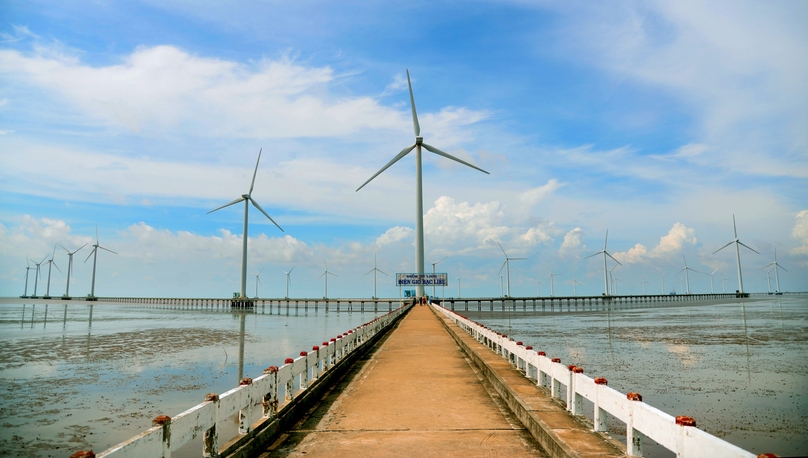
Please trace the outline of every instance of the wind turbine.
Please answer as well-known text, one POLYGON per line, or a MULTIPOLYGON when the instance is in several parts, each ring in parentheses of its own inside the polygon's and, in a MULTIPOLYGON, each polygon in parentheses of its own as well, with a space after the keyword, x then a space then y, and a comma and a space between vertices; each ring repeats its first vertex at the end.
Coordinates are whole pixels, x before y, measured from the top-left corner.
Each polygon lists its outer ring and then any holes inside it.
POLYGON ((761 254, 755 250, 739 241, 737 234, 737 229, 734 214, 733 215, 733 223, 734 233, 735 239, 718 249, 712 254, 715 254, 730 245, 735 243, 737 264, 739 287, 739 291, 742 295, 744 291, 743 289, 742 275, 740 255, 739 246, 743 246, 748 249, 758 254, 761 254))
POLYGON ((657 275, 661 278, 662 294, 663 295, 665 294, 664 281, 664 277, 668 275, 670 273, 667 273, 663 275, 655 274, 657 275))
MULTIPOLYGON (((501 292, 500 297, 504 297, 504 288, 503 283, 504 279, 504 275, 499 275, 500 279, 500 290, 501 292)), ((501 273, 501 270, 500 271, 501 273)))
POLYGON ((727 279, 723 277, 723 275, 721 276, 722 286, 722 290, 724 294, 726 293, 725 284, 726 280, 727 279))
POLYGON ((38 280, 41 276, 40 269, 40 265, 44 262, 47 257, 47 254, 39 263, 35 263, 36 268, 35 277, 35 284, 33 297, 37 297, 37 294, 38 280))
POLYGON ((376 263, 376 254, 374 254, 374 268, 365 274, 365 276, 371 273, 371 271, 374 275, 374 288, 373 299, 376 299, 377 295, 377 283, 376 272, 382 273, 386 276, 388 276, 386 273, 377 268, 376 263))
POLYGON ((289 293, 290 279, 290 275, 294 268, 293 266, 289 271, 283 271, 286 275, 286 294, 285 298, 289 300, 289 293))
POLYGON ((28 257, 26 255, 26 262, 27 264, 26 269, 25 286, 25 290, 23 298, 27 298, 27 292, 28 278, 29 272, 32 268, 30 266, 30 261, 28 257))
MULTIPOLYGON (((416 274, 424 275, 424 243, 423 220, 423 198, 422 175, 422 147, 428 151, 488 174, 488 172, 482 169, 431 146, 423 142, 423 137, 420 136, 420 126, 418 122, 410 78, 408 71, 407 75, 415 139, 415 143, 405 148, 356 190, 357 192, 388 168, 415 149, 416 171, 416 194, 415 198, 416 204, 415 263, 416 274)), ((420 297, 424 296, 424 286, 420 283, 416 288, 416 294, 420 297)))
POLYGON ((643 295, 646 295, 646 287, 645 285, 649 283, 644 280, 644 277, 641 277, 642 281, 641 283, 643 287, 643 295))
POLYGON ((235 204, 244 201, 243 243, 242 250, 242 263, 241 276, 240 295, 239 299, 246 299, 247 257, 248 223, 248 217, 249 203, 251 203, 283 232, 283 230, 263 209, 251 196, 253 190, 262 151, 261 147, 259 153, 250 187, 249 192, 236 199, 231 202, 207 212, 208 214, 235 204))
POLYGON ((60 273, 61 271, 55 263, 54 258, 56 249, 56 245, 55 243, 53 252, 51 258, 47 262, 49 266, 48 278, 47 283, 46 293, 45 297, 48 298, 50 297, 49 292, 50 283, 51 275, 51 268, 55 266, 60 273))
POLYGON ((714 294, 714 289, 713 276, 717 271, 719 269, 715 269, 714 271, 709 274, 711 282, 711 293, 714 294))
POLYGON ((69 259, 68 263, 67 274, 67 278, 66 289, 64 297, 69 299, 70 274, 71 276, 73 261, 73 255, 82 249, 82 248, 87 245, 86 243, 78 249, 72 252, 71 252, 61 244, 60 245, 68 254, 69 259))
POLYGON ((544 284, 539 281, 541 280, 537 280, 536 285, 537 283, 537 297, 541 297, 540 292, 540 285, 542 285, 544 284))
POLYGON ((774 254, 774 261, 763 267, 767 267, 772 266, 773 270, 775 270, 776 286, 776 293, 780 293, 781 292, 779 282, 779 277, 778 268, 783 268, 783 270, 787 271, 787 270, 778 264, 776 254, 776 249, 775 247, 774 254))
POLYGON ((602 250, 584 258, 584 259, 595 256, 599 254, 603 254, 604 284, 604 295, 609 296, 609 290, 608 273, 611 272, 607 270, 607 257, 612 258, 618 265, 623 265, 618 261, 610 254, 606 251, 607 247, 608 235, 608 230, 607 228, 604 244, 603 250, 602 250))
POLYGON ((328 296, 327 293, 327 283, 328 275, 337 276, 337 275, 332 273, 328 271, 327 264, 327 259, 325 262, 325 269, 322 275, 317 279, 325 277, 323 278, 325 279, 324 286, 324 298, 328 299, 327 298, 328 296))
POLYGON ((94 261, 93 264, 93 269, 91 285, 91 290, 90 297, 94 297, 94 288, 96 273, 96 269, 97 253, 99 248, 110 252, 114 254, 118 254, 117 253, 104 247, 100 246, 98 238, 98 229, 96 223, 96 241, 91 252, 85 260, 85 264, 89 259, 91 255, 94 261))
POLYGON ((573 284, 574 288, 574 297, 577 297, 577 285, 581 284, 581 283, 577 281, 576 277, 575 276, 573 280, 571 283, 573 284))
POLYGON ((612 272, 612 271, 618 267, 618 265, 616 265, 609 269, 608 272, 613 296, 614 295, 616 295, 616 280, 612 272))
POLYGON ((771 282, 770 273, 772 269, 768 269, 768 270, 764 268, 760 269, 763 270, 767 275, 767 282, 768 288, 767 290, 770 295, 771 293, 771 282))
POLYGON ((259 273, 255 275, 256 282, 255 287, 255 297, 257 300, 258 296, 258 287, 260 283, 260 274, 262 273, 263 269, 263 267, 259 272, 259 273))
POLYGON ((553 273, 548 267, 548 271, 550 272, 549 281, 550 279, 551 293, 551 297, 554 297, 554 276, 559 274, 557 274, 553 273))
MULTIPOLYGON (((436 265, 446 259, 449 256, 444 256, 444 257, 437 261, 432 261, 430 258, 430 263, 432 264, 432 268, 433 278, 436 271, 436 265)), ((435 297, 436 293, 434 281, 433 282, 433 295, 431 296, 435 297)))
POLYGON ((688 273, 689 271, 693 271, 699 273, 703 273, 687 266, 685 258, 683 254, 684 268, 678 272, 677 271, 677 275, 683 271, 684 271, 686 275, 685 276, 686 294, 692 294, 690 293, 689 284, 689 277, 688 273))
POLYGON ((500 273, 504 267, 506 269, 507 287, 507 297, 511 297, 510 290, 509 266, 510 260, 526 260, 526 258, 509 257, 499 242, 497 242, 505 257, 505 260, 502 267, 501 266, 500 273))

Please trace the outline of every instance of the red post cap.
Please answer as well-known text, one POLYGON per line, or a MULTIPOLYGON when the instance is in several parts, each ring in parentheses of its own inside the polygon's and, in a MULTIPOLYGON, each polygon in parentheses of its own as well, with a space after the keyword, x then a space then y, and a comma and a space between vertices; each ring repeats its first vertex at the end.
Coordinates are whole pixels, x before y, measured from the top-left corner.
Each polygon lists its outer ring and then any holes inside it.
POLYGON ((330 341, 332 342, 336 342, 336 338, 331 338, 330 341))
POLYGON ((312 348, 313 351, 317 351, 321 348, 319 346, 315 345, 312 348))
POLYGON ((552 358, 551 361, 556 363, 560 363, 561 361, 561 359, 559 358, 552 358))
POLYGON ((240 380, 239 384, 241 386, 251 385, 253 381, 252 378, 246 377, 240 380))
POLYGON ((219 398, 218 394, 214 393, 209 393, 205 395, 205 401, 208 402, 214 402, 219 400, 219 398))
POLYGON ((628 400, 637 401, 642 401, 642 396, 638 393, 634 392, 630 392, 628 393, 627 394, 627 398, 628 400))
POLYGON ((299 355, 300 356, 307 356, 308 354, 308 352, 306 351, 301 351, 299 355))
POLYGON ((773 453, 762 453, 757 455, 757 458, 779 458, 779 455, 777 455, 773 453))
POLYGON ((533 348, 533 347, 528 345, 528 346, 525 347, 527 351, 528 350, 532 350, 533 348))
POLYGON ((576 367, 575 365, 568 365, 567 367, 569 371, 573 371, 576 367))
POLYGON ((598 377, 594 379, 594 383, 600 385, 608 385, 607 379, 603 377, 598 377))
POLYGON ((169 416, 165 415, 159 415, 153 419, 152 422, 152 426, 162 426, 166 424, 170 424, 171 423, 171 419, 169 416))
POLYGON ((279 366, 269 366, 268 368, 264 369, 263 373, 268 374, 277 373, 279 368, 277 367, 279 366))
POLYGON ((523 342, 522 341, 518 341, 515 343, 519 346, 522 346, 523 344, 523 342))
POLYGON ((91 450, 82 450, 74 453, 70 455, 70 458, 95 458, 95 453, 91 450))
POLYGON ((576 366, 573 370, 574 373, 583 373, 583 368, 579 367, 576 366))
POLYGON ((285 364, 292 364, 294 363, 294 359, 292 358, 286 358, 285 360, 285 364))
POLYGON ((324 342, 323 341, 322 346, 328 346, 329 344, 329 342, 324 342))
POLYGON ((538 355, 541 356, 546 356, 546 352, 542 351, 538 351, 538 355))
POLYGON ((695 427, 696 423, 695 419, 689 416, 676 416, 675 420, 677 425, 686 426, 690 426, 695 427))

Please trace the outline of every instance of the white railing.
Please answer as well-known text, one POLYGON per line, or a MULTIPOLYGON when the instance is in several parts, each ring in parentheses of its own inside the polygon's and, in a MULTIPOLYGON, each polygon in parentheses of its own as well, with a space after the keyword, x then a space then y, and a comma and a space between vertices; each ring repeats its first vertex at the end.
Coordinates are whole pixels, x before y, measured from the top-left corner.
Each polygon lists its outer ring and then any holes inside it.
MULTIPOLYGON (((260 406, 262 419, 269 420, 284 415, 284 410, 292 399, 303 394, 310 382, 325 374, 333 366, 398 318, 409 307, 401 307, 315 347, 310 351, 304 351, 296 358, 287 358, 284 365, 267 367, 262 375, 254 379, 246 378, 241 380, 240 385, 220 395, 208 394, 205 401, 173 417, 161 415, 154 419, 152 428, 96 455, 100 457, 170 457, 171 453, 202 435, 202 457, 219 457, 219 438, 217 425, 228 418, 238 414, 239 425, 238 438, 250 434, 252 426, 253 408, 260 406)), ((96 457, 91 451, 75 452, 75 457, 96 457)))
POLYGON ((572 365, 563 365, 558 358, 549 358, 542 352, 538 352, 527 346, 443 307, 435 308, 475 338, 509 361, 540 385, 549 388, 552 397, 561 398, 565 395, 567 410, 573 415, 582 415, 583 398, 594 404, 592 423, 595 431, 606 431, 606 413, 626 424, 627 452, 629 456, 642 456, 642 436, 648 437, 680 457, 697 457, 756 458, 755 454, 744 450, 695 427, 695 420, 686 416, 674 417, 643 402, 641 396, 636 393, 623 394, 607 386, 605 378, 591 378, 583 374, 582 369, 572 365))

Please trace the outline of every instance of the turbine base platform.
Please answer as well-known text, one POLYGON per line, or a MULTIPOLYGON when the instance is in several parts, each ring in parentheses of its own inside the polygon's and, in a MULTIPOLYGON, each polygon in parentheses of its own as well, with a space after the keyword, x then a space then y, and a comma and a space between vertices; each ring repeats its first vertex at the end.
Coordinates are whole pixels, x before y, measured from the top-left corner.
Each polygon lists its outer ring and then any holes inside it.
POLYGON ((231 301, 231 308, 236 309, 250 309, 254 308, 254 303, 252 299, 242 298, 236 298, 231 301))
POLYGON ((88 301, 97 301, 98 299, 97 297, 93 296, 89 296, 85 299, 88 301))
POLYGON ((64 295, 60 298, 63 300, 72 300, 72 297, 64 295))

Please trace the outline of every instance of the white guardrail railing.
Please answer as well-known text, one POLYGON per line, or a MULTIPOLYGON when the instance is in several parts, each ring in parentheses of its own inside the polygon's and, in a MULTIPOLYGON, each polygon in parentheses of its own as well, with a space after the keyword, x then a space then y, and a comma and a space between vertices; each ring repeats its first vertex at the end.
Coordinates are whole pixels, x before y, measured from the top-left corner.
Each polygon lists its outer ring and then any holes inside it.
POLYGON ((409 307, 403 306, 314 347, 311 351, 302 351, 297 358, 287 358, 283 366, 271 366, 264 370, 262 375, 254 379, 246 378, 242 379, 239 386, 219 395, 213 393, 206 395, 205 401, 173 417, 161 415, 152 420, 153 427, 96 455, 91 451, 80 451, 73 454, 70 458, 112 457, 116 458, 139 457, 170 457, 172 452, 202 435, 202 457, 219 457, 219 445, 218 424, 237 414, 239 422, 238 435, 230 440, 250 434, 254 407, 262 406, 261 419, 271 419, 282 416, 285 408, 294 397, 304 394, 310 382, 325 374, 333 366, 398 318, 409 307))
POLYGON ((685 416, 674 417, 643 402, 640 393, 623 394, 609 387, 605 378, 591 378, 583 374, 583 370, 573 365, 562 365, 560 358, 549 358, 545 354, 486 327, 446 308, 435 306, 438 310, 480 342, 505 358, 541 386, 549 388, 552 397, 566 400, 567 410, 574 415, 583 415, 583 398, 594 403, 594 414, 592 420, 594 431, 606 431, 606 413, 626 424, 627 456, 642 457, 642 436, 648 437, 680 457, 699 457, 754 458, 758 456, 695 427, 695 419, 685 416))

